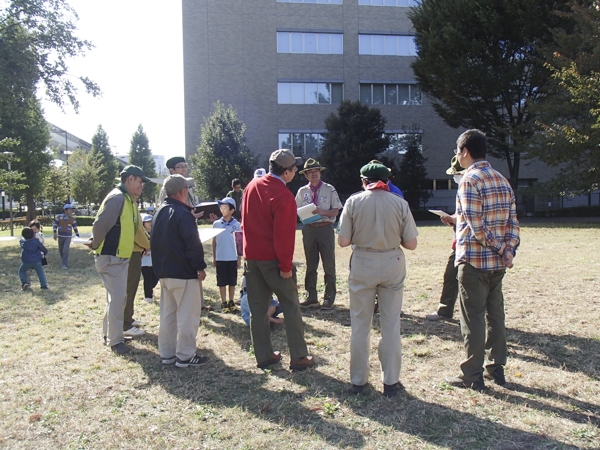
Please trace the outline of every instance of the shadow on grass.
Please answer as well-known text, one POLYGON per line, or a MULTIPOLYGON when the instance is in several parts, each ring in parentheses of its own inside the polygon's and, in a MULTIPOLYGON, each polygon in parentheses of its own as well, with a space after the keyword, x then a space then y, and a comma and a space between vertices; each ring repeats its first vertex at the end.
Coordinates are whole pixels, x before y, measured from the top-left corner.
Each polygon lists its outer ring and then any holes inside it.
MULTIPOLYGON (((277 365, 267 372, 256 369, 245 370, 231 367, 217 355, 207 349, 199 353, 210 357, 210 363, 198 369, 181 369, 161 364, 157 353, 146 349, 135 349, 127 359, 140 365, 148 377, 148 385, 158 384, 170 394, 195 404, 195 412, 201 421, 220 413, 225 408, 237 408, 271 424, 271 428, 292 427, 300 433, 317 434, 320 440, 339 447, 360 448, 373 445, 373 421, 379 434, 393 430, 410 435, 407 440, 414 445, 420 441, 455 449, 499 448, 506 449, 539 448, 577 448, 550 438, 503 425, 495 418, 486 419, 422 400, 409 394, 401 394, 389 400, 370 387, 363 396, 354 396, 348 393, 349 385, 313 369, 295 374, 277 365), (335 419, 345 408, 351 409, 357 419, 349 426, 335 419), (296 386, 277 390, 266 388, 271 376, 296 386), (328 410, 326 403, 338 406, 328 410)), ((226 446, 227 440, 235 438, 224 431, 220 440, 226 446)), ((572 414, 555 409, 551 412, 564 413, 565 418, 574 419, 572 414)), ((550 410, 549 406, 530 404, 543 410, 550 410)), ((250 355, 248 364, 255 365, 250 355)), ((151 342, 155 343, 155 337, 148 337, 151 342)))

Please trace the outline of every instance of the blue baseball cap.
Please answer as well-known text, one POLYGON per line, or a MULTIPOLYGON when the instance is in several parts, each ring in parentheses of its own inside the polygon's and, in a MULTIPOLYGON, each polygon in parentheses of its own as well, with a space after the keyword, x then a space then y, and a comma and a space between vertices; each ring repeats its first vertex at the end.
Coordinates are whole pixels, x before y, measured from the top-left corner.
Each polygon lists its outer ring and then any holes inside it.
POLYGON ((236 204, 234 199, 230 197, 226 197, 222 200, 217 202, 219 206, 223 204, 228 204, 234 208, 235 210, 236 208, 236 204))
POLYGON ((73 209, 73 208, 72 204, 67 203, 67 205, 66 203, 63 207, 63 210, 69 209, 73 209))

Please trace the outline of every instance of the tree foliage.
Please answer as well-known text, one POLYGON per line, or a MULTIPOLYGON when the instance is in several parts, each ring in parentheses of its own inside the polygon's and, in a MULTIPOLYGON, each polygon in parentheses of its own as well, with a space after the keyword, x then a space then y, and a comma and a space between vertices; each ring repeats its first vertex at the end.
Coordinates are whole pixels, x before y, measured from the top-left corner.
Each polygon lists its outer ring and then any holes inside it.
POLYGON ((535 0, 498 0, 483 2, 475 0, 423 0, 420 5, 412 9, 409 16, 413 24, 418 55, 412 66, 415 76, 424 92, 433 99, 433 108, 452 127, 478 128, 487 134, 490 154, 507 161, 512 186, 516 189, 522 152, 528 150, 528 142, 532 134, 532 115, 531 106, 546 96, 550 75, 540 54, 540 46, 552 44, 553 38, 551 29, 565 22, 553 11, 566 9, 568 0, 543 1, 535 0))
MULTIPOLYGON (((156 177, 156 168, 149 145, 149 140, 141 124, 139 125, 136 131, 132 136, 129 155, 129 163, 141 168, 146 176, 151 177, 156 177)), ((146 183, 144 186, 140 201, 153 201, 156 193, 157 193, 157 185, 153 183, 146 183)))
POLYGON ((112 155, 108 138, 106 131, 99 125, 96 132, 92 138, 92 149, 90 153, 92 158, 98 166, 98 187, 96 195, 92 202, 96 203, 100 203, 113 188, 115 185, 118 174, 118 166, 115 157, 112 155))
MULTIPOLYGON (((1 0, 0 5, 0 98, 12 97, 26 101, 35 95, 38 82, 42 83, 45 87, 47 97, 62 108, 66 98, 77 112, 79 104, 77 98, 78 89, 68 71, 68 60, 73 57, 81 56, 93 47, 91 43, 76 36, 77 13, 63 0, 1 0)), ((99 87, 87 77, 81 76, 79 80, 87 92, 95 96, 100 94, 99 87)))
POLYGON ((341 196, 345 197, 361 189, 360 178, 360 168, 386 150, 389 144, 389 138, 384 134, 386 121, 379 109, 370 107, 357 101, 344 100, 339 106, 336 112, 329 115, 325 120, 327 134, 321 150, 320 163, 328 169, 323 175, 336 189, 341 196))
POLYGON ((543 132, 536 134, 538 145, 532 148, 531 153, 552 166, 561 166, 560 174, 552 181, 562 192, 572 194, 588 193, 600 187, 600 13, 597 2, 574 3, 571 12, 560 15, 574 21, 575 25, 573 29, 559 28, 553 31, 557 45, 547 49, 550 59, 546 66, 551 71, 554 82, 552 86, 551 95, 539 106, 537 123, 543 132))
POLYGON ((400 164, 400 168, 398 176, 398 184, 404 195, 405 200, 407 201, 412 209, 419 209, 432 195, 426 186, 427 181, 427 172, 425 166, 426 159, 422 153, 422 145, 419 138, 416 134, 407 134, 402 137, 402 146, 406 151, 400 164))
MULTIPOLYGON (((66 166, 58 166, 51 164, 47 173, 45 183, 44 191, 42 194, 43 198, 50 200, 54 205, 62 202, 68 198, 69 194, 67 186, 67 175, 66 166)), ((70 182, 70 183, 72 187, 72 182, 70 182)))
POLYGON ((196 195, 202 199, 222 199, 230 188, 232 179, 237 178, 248 180, 252 178, 255 162, 255 157, 246 145, 245 140, 246 125, 238 119, 236 111, 232 106, 226 107, 219 102, 214 104, 214 112, 206 119, 206 123, 201 127, 201 141, 196 154, 190 158, 193 165, 191 173, 196 183, 196 195))
POLYGON ((75 200, 85 205, 92 203, 97 201, 100 187, 100 174, 102 167, 99 163, 99 159, 91 153, 87 154, 83 150, 78 148, 69 156, 69 172, 71 192, 75 200))

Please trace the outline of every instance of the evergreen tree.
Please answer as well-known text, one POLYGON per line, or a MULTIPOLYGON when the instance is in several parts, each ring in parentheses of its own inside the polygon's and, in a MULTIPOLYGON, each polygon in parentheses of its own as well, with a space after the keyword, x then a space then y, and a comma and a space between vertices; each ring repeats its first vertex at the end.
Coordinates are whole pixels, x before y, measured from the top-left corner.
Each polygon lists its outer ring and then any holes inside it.
MULTIPOLYGON (((156 177, 155 165, 149 145, 149 140, 141 124, 139 125, 136 131, 132 136, 129 155, 129 163, 137 166, 141 168, 147 177, 156 177)), ((157 191, 157 185, 153 183, 145 183, 142 194, 139 200, 149 202, 153 201, 157 191)))
POLYGON ((492 2, 472 0, 424 0, 408 13, 413 25, 418 56, 411 66, 422 90, 432 98, 435 111, 452 127, 479 128, 488 136, 488 153, 507 161, 512 188, 516 190, 522 152, 529 151, 529 140, 533 133, 531 126, 533 120, 531 105, 545 98, 551 75, 544 67, 539 47, 553 40, 552 29, 566 22, 555 13, 556 9, 566 10, 569 0, 561 0, 546 2, 535 0, 499 0, 492 2))
POLYGON ((530 153, 552 166, 560 166, 561 170, 550 186, 565 194, 588 194, 600 187, 600 39, 600 10, 589 2, 573 3, 572 11, 563 15, 576 24, 573 28, 558 28, 553 31, 557 45, 545 48, 549 61, 546 66, 552 74, 553 80, 551 94, 542 103, 537 110, 537 125, 541 128, 541 132, 536 134, 537 146, 532 146, 530 153))
POLYGON ((96 132, 92 138, 92 149, 90 153, 91 156, 99 167, 98 176, 98 190, 93 201, 99 204, 113 188, 117 182, 118 172, 118 166, 115 158, 111 152, 107 134, 100 124, 96 132))
POLYGON ((35 218, 35 198, 39 197, 43 191, 46 174, 53 155, 46 149, 50 139, 48 125, 44 118, 38 99, 32 96, 25 101, 13 101, 14 108, 7 110, 0 110, 0 140, 7 138, 12 138, 14 142, 18 142, 10 151, 14 152, 14 156, 11 162, 11 168, 14 172, 22 174, 24 187, 18 188, 13 184, 13 198, 24 196, 28 208, 27 215, 28 220, 35 218))
POLYGON ((226 107, 217 101, 214 105, 214 112, 210 115, 201 129, 201 141, 196 154, 191 156, 192 168, 191 174, 196 182, 196 195, 201 199, 222 199, 230 189, 232 179, 237 178, 248 180, 252 178, 255 162, 255 157, 245 144, 246 125, 238 119, 236 111, 232 106, 226 107))
POLYGON ((96 201, 100 185, 100 173, 102 168, 98 161, 98 159, 91 154, 88 154, 78 147, 69 158, 69 169, 71 192, 74 199, 83 204, 88 205, 92 202, 96 201))
POLYGON ((379 109, 370 107, 357 101, 344 100, 339 106, 336 113, 331 114, 324 120, 327 132, 321 151, 320 163, 328 169, 324 173, 324 178, 334 186, 339 194, 344 198, 361 189, 360 178, 360 168, 386 150, 389 144, 389 139, 384 133, 386 121, 379 109))
POLYGON ((45 199, 49 200, 55 205, 61 202, 69 196, 69 192, 67 188, 67 175, 66 166, 60 166, 58 167, 51 163, 46 177, 45 188, 43 195, 45 199))
POLYGON ((417 135, 413 134, 407 134, 402 137, 403 142, 401 144, 406 150, 403 158, 400 164, 399 174, 397 176, 400 189, 403 191, 404 197, 412 209, 419 209, 432 195, 430 191, 426 188, 427 176, 425 165, 427 158, 423 157, 422 150, 422 146, 417 135))

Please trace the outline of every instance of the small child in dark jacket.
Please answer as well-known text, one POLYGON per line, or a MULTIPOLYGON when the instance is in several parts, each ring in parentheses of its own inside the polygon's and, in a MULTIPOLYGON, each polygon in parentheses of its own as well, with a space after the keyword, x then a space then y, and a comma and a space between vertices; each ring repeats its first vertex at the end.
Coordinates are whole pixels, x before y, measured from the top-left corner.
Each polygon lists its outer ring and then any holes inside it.
POLYGON ((42 265, 42 255, 47 255, 48 251, 40 241, 34 237, 34 231, 28 227, 24 227, 22 234, 23 237, 20 241, 20 245, 22 249, 21 254, 21 260, 22 262, 19 268, 19 275, 22 285, 22 290, 26 290, 30 288, 30 285, 27 280, 27 270, 31 269, 35 270, 38 276, 40 283, 41 289, 48 289, 46 277, 42 265))

